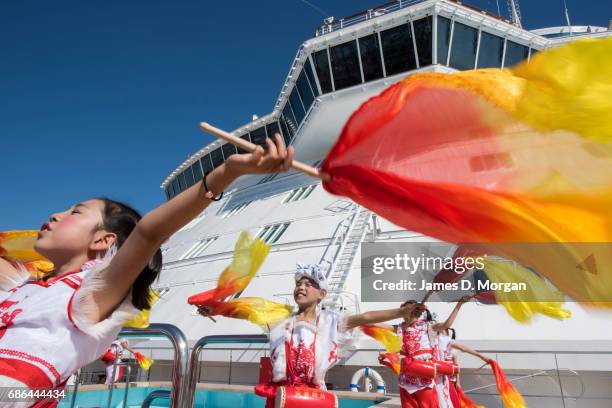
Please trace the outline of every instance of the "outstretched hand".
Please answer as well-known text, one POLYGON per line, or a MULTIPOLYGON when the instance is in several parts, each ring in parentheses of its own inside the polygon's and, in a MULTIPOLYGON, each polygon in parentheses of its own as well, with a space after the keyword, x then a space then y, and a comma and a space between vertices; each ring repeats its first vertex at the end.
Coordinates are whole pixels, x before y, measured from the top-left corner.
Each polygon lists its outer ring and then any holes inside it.
POLYGON ((421 315, 426 309, 425 305, 422 303, 410 303, 400 307, 400 311, 401 317, 406 318, 417 317, 421 315))
POLYGON ((278 133, 274 135, 274 139, 266 138, 266 151, 262 146, 258 146, 253 152, 242 154, 235 154, 231 156, 226 160, 225 164, 228 170, 236 176, 240 176, 246 174, 259 174, 283 172, 288 170, 291 166, 294 155, 294 150, 292 146, 287 148, 281 136, 278 133))

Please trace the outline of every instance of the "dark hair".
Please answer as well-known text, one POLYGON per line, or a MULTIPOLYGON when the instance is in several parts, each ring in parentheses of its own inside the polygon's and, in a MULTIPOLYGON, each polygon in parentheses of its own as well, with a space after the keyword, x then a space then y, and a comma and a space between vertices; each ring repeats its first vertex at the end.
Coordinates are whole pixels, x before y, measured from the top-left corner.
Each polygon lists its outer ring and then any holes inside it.
MULTIPOLYGON (((426 316, 426 320, 429 322, 433 321, 433 318, 429 309, 425 308, 426 316)), ((411 304, 416 304, 420 303, 415 300, 411 300, 413 299, 406 301, 401 304, 402 307, 411 304)))
MULTIPOLYGON (((136 210, 124 203, 112 200, 105 197, 96 198, 103 203, 102 219, 103 221, 102 228, 117 235, 116 246, 120 248, 142 217, 136 210)), ((137 277, 133 284, 131 289, 132 299, 132 304, 137 308, 141 310, 150 308, 152 300, 151 298, 150 287, 157 277, 161 270, 162 264, 162 256, 161 251, 159 248, 150 260, 148 264, 137 277)))
POLYGON ((452 331, 451 339, 454 340, 456 339, 456 332, 454 328, 450 328, 448 329, 451 333, 452 331))

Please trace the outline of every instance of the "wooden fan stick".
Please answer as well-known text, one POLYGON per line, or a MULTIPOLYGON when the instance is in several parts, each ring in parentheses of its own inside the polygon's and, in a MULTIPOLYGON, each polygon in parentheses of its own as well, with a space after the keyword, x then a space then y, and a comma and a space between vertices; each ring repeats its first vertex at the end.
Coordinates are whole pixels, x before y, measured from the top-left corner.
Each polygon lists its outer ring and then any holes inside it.
MULTIPOLYGON (((215 127, 205 122, 201 122, 200 125, 201 130, 202 130, 235 145, 240 148, 249 152, 253 152, 256 148, 258 146, 254 144, 231 134, 215 127)), ((291 167, 315 178, 323 179, 322 175, 317 168, 295 160, 293 160, 291 167)))

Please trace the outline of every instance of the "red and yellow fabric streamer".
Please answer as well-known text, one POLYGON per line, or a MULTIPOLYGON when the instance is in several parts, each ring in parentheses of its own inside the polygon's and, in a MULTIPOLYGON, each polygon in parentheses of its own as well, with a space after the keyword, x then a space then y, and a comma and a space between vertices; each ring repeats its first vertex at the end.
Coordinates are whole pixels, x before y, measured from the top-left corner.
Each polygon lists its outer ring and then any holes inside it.
POLYGON ((496 383, 500 396, 505 408, 526 408, 526 405, 521 395, 511 383, 507 379, 499 364, 494 359, 489 362, 494 374, 496 383))
POLYGON ((324 161, 322 171, 332 176, 323 186, 332 194, 346 196, 402 227, 447 242, 477 242, 496 243, 493 255, 513 260, 545 277, 562 292, 579 302, 610 307, 612 302, 612 145, 612 76, 606 67, 612 66, 612 38, 577 41, 538 53, 529 61, 507 70, 487 69, 454 73, 417 73, 392 86, 363 104, 348 120, 337 142, 324 161), (555 243, 548 246, 511 245, 513 243, 555 243))
POLYGON ((384 345, 385 349, 390 353, 396 353, 400 351, 402 346, 400 337, 391 329, 389 328, 376 325, 367 325, 363 326, 360 326, 361 331, 365 334, 384 345))
POLYGON ((147 357, 139 352, 135 352, 134 355, 139 365, 143 370, 148 371, 154 362, 154 360, 150 358, 147 357))
POLYGON ((32 230, 13 230, 9 231, 0 232, 0 256, 13 264, 20 264, 27 269, 31 276, 36 278, 41 277, 53 270, 53 263, 48 260, 34 250, 34 245, 37 239, 38 231, 32 230))
POLYGON ((267 256, 269 248, 263 241, 252 238, 248 232, 242 232, 235 246, 232 263, 221 273, 215 288, 189 297, 188 303, 196 306, 206 315, 212 316, 219 315, 232 318, 247 320, 264 328, 289 316, 293 309, 291 306, 273 302, 263 298, 255 297, 235 297, 228 300, 224 299, 235 295, 244 290, 250 282, 267 256))

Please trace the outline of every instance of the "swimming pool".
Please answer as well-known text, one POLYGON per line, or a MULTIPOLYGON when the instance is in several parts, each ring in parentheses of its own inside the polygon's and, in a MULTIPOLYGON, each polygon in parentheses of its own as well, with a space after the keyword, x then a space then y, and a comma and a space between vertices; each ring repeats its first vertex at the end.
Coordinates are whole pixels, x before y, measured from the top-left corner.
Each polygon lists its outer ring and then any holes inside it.
MULTIPOLYGON (((264 408, 266 400, 251 393, 212 390, 206 389, 198 389, 196 392, 194 407, 201 408, 264 408)), ((84 408, 103 407, 107 407, 108 390, 98 390, 88 391, 84 390, 78 392, 75 407, 84 408)), ((129 389, 127 407, 133 408, 140 407, 142 402, 151 391, 158 390, 169 390, 169 388, 157 387, 135 387, 129 389)), ((339 399, 339 408, 363 408, 372 406, 378 403, 377 401, 367 400, 345 399, 339 399)), ((123 407, 124 389, 118 388, 113 391, 111 407, 123 407)), ((156 399, 151 406, 152 408, 157 407, 169 407, 169 399, 156 399)), ((59 403, 59 408, 69 408, 71 400, 71 393, 59 403)))

